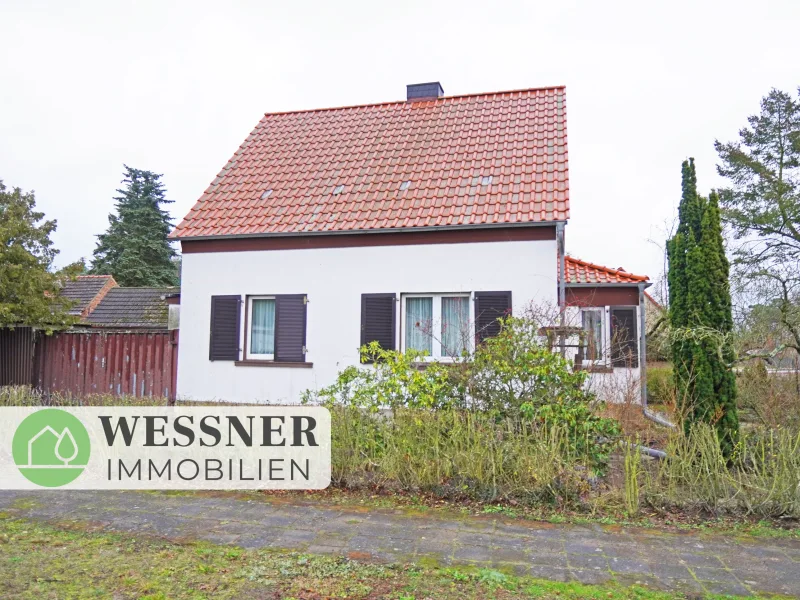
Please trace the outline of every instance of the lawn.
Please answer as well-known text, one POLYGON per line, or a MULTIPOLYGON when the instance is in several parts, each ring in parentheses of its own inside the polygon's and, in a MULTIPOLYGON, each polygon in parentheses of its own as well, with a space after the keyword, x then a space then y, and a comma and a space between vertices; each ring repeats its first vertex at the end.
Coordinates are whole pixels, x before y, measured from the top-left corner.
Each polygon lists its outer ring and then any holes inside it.
POLYGON ((557 583, 518 577, 497 571, 372 564, 343 557, 311 555, 264 550, 252 550, 201 543, 179 544, 153 538, 103 533, 87 527, 78 529, 39 524, 3 516, 0 520, 0 596, 4 598, 127 598, 143 600, 252 598, 259 599, 385 598, 394 600, 516 598, 624 600, 628 599, 659 600, 677 597, 644 589, 557 583))

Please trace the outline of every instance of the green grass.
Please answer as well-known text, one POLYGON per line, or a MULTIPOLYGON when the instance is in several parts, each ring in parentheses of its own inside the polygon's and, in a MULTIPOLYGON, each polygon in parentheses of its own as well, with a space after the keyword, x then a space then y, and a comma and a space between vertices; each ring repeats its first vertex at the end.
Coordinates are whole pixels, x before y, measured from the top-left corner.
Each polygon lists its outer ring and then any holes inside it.
POLYGON ((263 599, 384 598, 392 600, 434 598, 438 600, 535 598, 554 599, 668 600, 677 596, 651 591, 641 587, 593 586, 559 583, 518 577, 491 569, 462 569, 373 564, 337 557, 245 549, 201 543, 178 544, 147 537, 100 533, 84 529, 67 529, 4 517, 0 521, 0 598, 127 598, 143 600, 259 598, 263 599))

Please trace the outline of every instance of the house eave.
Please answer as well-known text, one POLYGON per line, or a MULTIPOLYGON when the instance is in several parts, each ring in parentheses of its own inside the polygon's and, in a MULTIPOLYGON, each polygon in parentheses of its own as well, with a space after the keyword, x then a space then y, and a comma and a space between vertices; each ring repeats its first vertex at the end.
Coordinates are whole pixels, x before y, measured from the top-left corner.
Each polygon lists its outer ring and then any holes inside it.
POLYGON ((385 234, 417 232, 436 232, 445 231, 514 228, 533 227, 555 227, 559 224, 566 224, 568 220, 554 220, 552 221, 516 223, 500 223, 469 225, 452 225, 425 227, 415 227, 372 229, 302 232, 238 234, 231 234, 200 236, 174 236, 169 239, 177 241, 199 241, 229 239, 274 238, 316 237, 325 236, 385 234))
POLYGON ((613 287, 616 288, 625 288, 630 287, 635 288, 641 286, 645 289, 652 286, 652 282, 642 281, 644 282, 633 282, 625 283, 621 282, 607 283, 566 283, 564 287, 571 288, 594 288, 598 287, 609 288, 613 287))

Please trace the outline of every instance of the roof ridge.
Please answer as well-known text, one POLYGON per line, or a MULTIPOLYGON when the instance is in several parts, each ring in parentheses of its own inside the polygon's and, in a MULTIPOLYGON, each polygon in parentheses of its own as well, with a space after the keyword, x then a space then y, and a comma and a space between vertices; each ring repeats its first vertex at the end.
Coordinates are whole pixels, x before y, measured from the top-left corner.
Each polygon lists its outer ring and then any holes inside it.
POLYGON ((109 275, 87 274, 82 274, 76 276, 76 279, 84 279, 105 278, 112 278, 113 276, 114 275, 109 275))
POLYGON ((275 116, 305 113, 311 113, 374 107, 435 102, 446 100, 486 96, 495 96, 509 94, 549 90, 566 89, 566 84, 561 85, 545 86, 490 92, 485 92, 447 96, 431 99, 413 100, 415 101, 401 100, 389 101, 330 107, 321 107, 317 108, 270 112, 265 112, 263 116, 275 116))
POLYGON ((638 279, 644 281, 649 279, 649 277, 645 275, 639 275, 631 273, 622 269, 616 269, 593 263, 570 256, 565 256, 565 259, 584 266, 601 270, 614 275, 620 275, 634 279, 638 279))

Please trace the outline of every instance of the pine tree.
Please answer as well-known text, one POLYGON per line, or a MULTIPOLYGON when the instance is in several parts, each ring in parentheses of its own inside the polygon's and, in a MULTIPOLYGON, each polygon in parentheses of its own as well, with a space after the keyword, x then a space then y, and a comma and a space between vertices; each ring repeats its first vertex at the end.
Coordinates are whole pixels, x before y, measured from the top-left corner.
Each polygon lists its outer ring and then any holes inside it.
POLYGON ((172 286, 178 283, 176 253, 167 237, 172 227, 169 215, 161 206, 173 202, 165 199, 165 189, 160 180, 162 175, 125 166, 124 188, 116 191, 121 195, 116 197, 116 214, 109 214, 109 227, 106 233, 99 235, 91 269, 92 274, 111 274, 121 286, 140 287, 148 286, 153 287, 172 286))
POLYGON ((697 195, 695 161, 691 159, 682 164, 682 198, 679 207, 679 224, 676 234, 668 243, 669 273, 670 323, 675 336, 672 349, 677 392, 686 414, 684 425, 687 432, 695 422, 713 423, 724 451, 729 454, 738 437, 738 419, 735 400, 736 396, 735 381, 731 366, 733 358, 730 337, 733 325, 729 281, 729 264, 724 250, 720 222, 719 197, 714 191, 707 199, 697 195))

